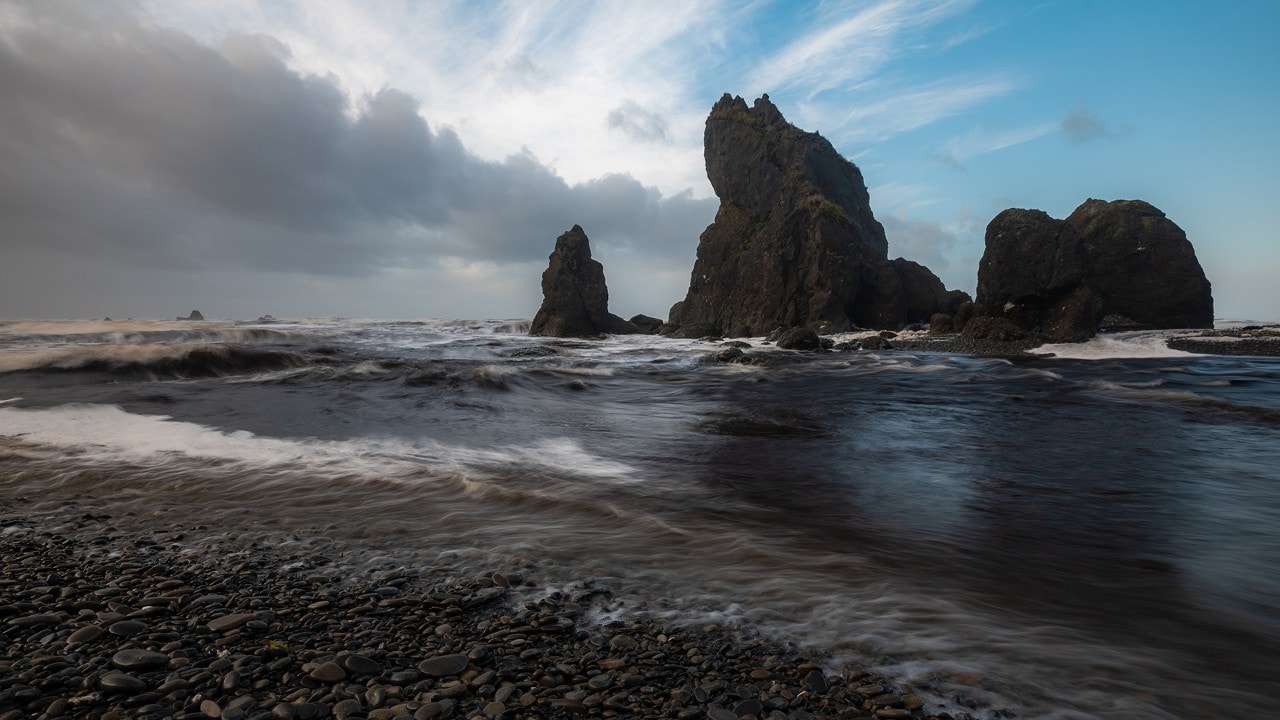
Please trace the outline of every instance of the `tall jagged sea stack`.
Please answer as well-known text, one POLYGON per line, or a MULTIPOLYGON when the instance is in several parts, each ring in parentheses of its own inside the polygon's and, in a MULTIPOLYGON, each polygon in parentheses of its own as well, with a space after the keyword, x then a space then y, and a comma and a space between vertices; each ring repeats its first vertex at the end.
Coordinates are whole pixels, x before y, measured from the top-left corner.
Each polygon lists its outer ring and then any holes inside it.
POLYGON ((929 269, 904 259, 888 260, 885 232, 872 213, 865 183, 857 167, 839 155, 825 138, 790 125, 765 94, 749 108, 743 98, 725 95, 715 104, 705 124, 704 153, 708 177, 721 202, 714 223, 702 233, 687 297, 672 307, 669 321, 676 334, 687 337, 706 335, 759 336, 781 327, 805 327, 826 333, 855 327, 896 328, 911 322, 926 322, 934 312, 951 312, 967 295, 948 291, 929 269))
POLYGON ((557 238, 555 248, 549 257, 549 265, 542 277, 543 302, 531 325, 530 334, 537 336, 572 337, 591 337, 608 333, 623 334, 640 332, 634 325, 608 311, 608 293, 602 264, 592 258, 588 237, 579 225, 575 226, 557 238))

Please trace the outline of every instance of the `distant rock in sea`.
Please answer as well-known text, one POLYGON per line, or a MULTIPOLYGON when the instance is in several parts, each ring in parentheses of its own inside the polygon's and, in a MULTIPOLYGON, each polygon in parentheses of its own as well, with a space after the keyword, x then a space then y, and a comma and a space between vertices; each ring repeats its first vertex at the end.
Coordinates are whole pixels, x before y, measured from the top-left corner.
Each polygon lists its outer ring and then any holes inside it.
POLYGON ((927 323, 935 312, 953 312, 968 295, 948 292, 928 268, 906 260, 888 261, 885 232, 870 210, 869 196, 859 168, 839 155, 825 138, 790 125, 765 94, 749 108, 742 98, 725 95, 714 105, 706 122, 703 147, 708 177, 721 203, 714 222, 701 236, 687 297, 673 306, 664 333, 687 337, 718 336, 760 336, 780 327, 804 327, 821 332, 843 331, 852 327, 895 328, 914 322, 927 323))
POLYGON ((645 334, 657 334, 664 323, 661 319, 641 314, 637 314, 629 319, 629 322, 636 326, 639 332, 645 334))
POLYGON ((202 321, 206 319, 199 310, 194 310, 186 317, 177 317, 176 320, 183 321, 202 321))
POLYGON ((1079 342, 1095 335, 1106 316, 1109 324, 1137 328, 1195 328, 1212 326, 1213 310, 1210 286, 1183 231, 1156 208, 1140 200, 1107 202, 1089 199, 1064 220, 1056 220, 1040 210, 1008 209, 996 216, 987 227, 984 252, 979 267, 974 317, 999 319, 1002 323, 968 321, 963 330, 969 336, 1011 335, 1016 330, 1054 342, 1079 342))
POLYGON ((592 337, 604 334, 633 334, 640 331, 632 323, 608 312, 608 293, 602 264, 591 257, 588 237, 580 226, 575 226, 557 238, 555 248, 549 257, 549 265, 542 277, 543 302, 531 325, 529 335, 560 337, 592 337))

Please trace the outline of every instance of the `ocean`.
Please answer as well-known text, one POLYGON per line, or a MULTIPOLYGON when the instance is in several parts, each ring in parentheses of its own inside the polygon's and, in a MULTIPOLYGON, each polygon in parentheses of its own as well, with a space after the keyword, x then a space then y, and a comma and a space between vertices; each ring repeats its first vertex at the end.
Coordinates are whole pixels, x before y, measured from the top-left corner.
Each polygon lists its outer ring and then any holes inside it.
POLYGON ((925 687, 929 708, 962 709, 978 717, 1163 718, 1275 716, 1280 689, 1280 358, 1201 356, 1167 350, 1161 333, 1126 333, 1053 349, 1057 357, 1019 360, 909 351, 795 354, 751 340, 754 364, 712 363, 713 342, 623 335, 597 341, 527 337, 527 321, 379 321, 311 319, 275 322, 0 322, 0 506, 34 518, 71 503, 139 523, 181 523, 191 546, 225 536, 320 555, 353 579, 408 566, 459 577, 517 567, 543 587, 592 587, 611 598, 599 621, 643 615, 674 624, 725 624, 743 633, 818 651, 833 669, 852 662, 925 687))

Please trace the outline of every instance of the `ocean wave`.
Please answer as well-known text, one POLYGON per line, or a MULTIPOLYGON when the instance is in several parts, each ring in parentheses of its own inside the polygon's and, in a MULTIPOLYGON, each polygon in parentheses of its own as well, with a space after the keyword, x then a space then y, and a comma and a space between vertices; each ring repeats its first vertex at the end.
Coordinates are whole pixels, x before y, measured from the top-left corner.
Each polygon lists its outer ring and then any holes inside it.
MULTIPOLYGON (((1270 425, 1280 425, 1280 410, 1265 407, 1234 402, 1226 399, 1198 394, 1194 392, 1163 387, 1161 383, 1120 383, 1108 381, 1092 381, 1085 386, 1087 391, 1107 398, 1172 405, 1197 413, 1198 417, 1210 419, 1219 414, 1241 419, 1245 419, 1270 425)), ((1207 383, 1197 383, 1198 387, 1207 383)))
POLYGON ((118 376, 171 379, 213 377, 298 367, 328 359, 308 357, 287 351, 262 349, 232 345, 202 344, 164 344, 132 344, 86 345, 49 349, 12 352, 0 356, 0 373, 31 372, 60 373, 102 373, 118 376))

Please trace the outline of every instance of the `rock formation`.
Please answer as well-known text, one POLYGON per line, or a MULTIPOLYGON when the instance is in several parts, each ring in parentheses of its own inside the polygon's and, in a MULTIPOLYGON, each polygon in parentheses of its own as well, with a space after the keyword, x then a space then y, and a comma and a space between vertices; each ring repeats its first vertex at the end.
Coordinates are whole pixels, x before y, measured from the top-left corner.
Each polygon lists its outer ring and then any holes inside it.
POLYGON ((530 335, 562 337, 592 337, 607 333, 622 334, 639 332, 630 322, 608 312, 608 294, 602 265, 591 257, 588 237, 580 226, 577 225, 557 238, 555 248, 549 257, 549 265, 542 277, 543 302, 531 325, 530 335))
MULTIPOLYGON (((1183 231, 1152 206, 1142 201, 1117 201, 1109 203, 1090 199, 1083 204, 1066 220, 1057 220, 1038 210, 1009 209, 998 214, 987 227, 985 251, 979 266, 974 318, 994 318, 1009 321, 998 325, 1001 334, 1010 334, 1009 324, 1026 333, 1057 342, 1079 342, 1095 335, 1104 316, 1124 316, 1138 326, 1151 328, 1212 327, 1211 288, 1183 231)), ((965 334, 990 333, 997 325, 969 322, 965 334)))
POLYGON ((186 317, 177 317, 176 320, 181 321, 202 321, 206 319, 199 310, 194 310, 186 317))
POLYGON ((704 152, 708 177, 721 203, 714 222, 701 236, 687 298, 673 306, 665 332, 673 330, 682 337, 763 335, 779 327, 806 327, 823 332, 842 331, 852 327, 895 328, 910 322, 927 322, 933 313, 952 311, 953 298, 927 268, 901 259, 889 263, 884 230, 872 213, 861 172, 818 134, 805 132, 788 123, 765 94, 750 109, 742 98, 726 95, 714 105, 705 125, 704 152))
POLYGON ((1139 325, 1151 328, 1211 328, 1213 324, 1213 302, 1210 284, 1184 231, 1157 208, 1142 200, 1119 200, 1110 202, 1090 198, 1065 219, 1080 233, 1092 268, 1089 283, 1103 296, 1103 315, 1124 316, 1139 325))
POLYGON ((647 334, 657 334, 660 328, 664 323, 661 319, 641 314, 638 314, 627 320, 634 325, 640 333, 647 334))

